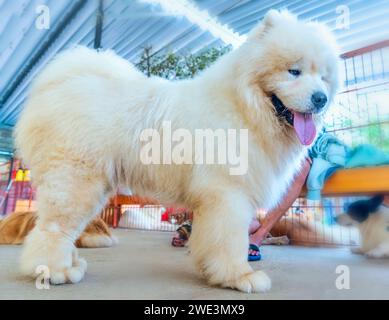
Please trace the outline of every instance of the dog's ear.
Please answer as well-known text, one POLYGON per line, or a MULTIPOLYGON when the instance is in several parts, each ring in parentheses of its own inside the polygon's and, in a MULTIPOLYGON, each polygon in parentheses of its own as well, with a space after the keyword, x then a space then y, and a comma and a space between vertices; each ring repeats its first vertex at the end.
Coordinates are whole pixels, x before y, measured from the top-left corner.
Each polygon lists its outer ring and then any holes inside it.
POLYGON ((281 15, 282 14, 278 11, 274 9, 270 10, 265 14, 265 15, 262 21, 262 23, 265 27, 266 28, 270 28, 275 25, 277 20, 280 19, 281 15))
POLYGON ((265 33, 275 25, 277 20, 280 16, 280 12, 276 10, 272 9, 267 12, 261 22, 258 23, 250 32, 248 36, 249 39, 260 39, 263 35, 265 33))
POLYGON ((376 212, 379 207, 383 202, 384 200, 384 196, 382 195, 377 195, 375 196, 369 200, 369 208, 371 213, 374 212, 376 212))
POLYGON ((260 39, 263 35, 277 24, 283 22, 281 21, 290 20, 296 21, 296 17, 294 16, 286 10, 280 11, 273 9, 267 12, 260 23, 255 27, 253 28, 249 34, 248 38, 255 39, 255 38, 260 39))

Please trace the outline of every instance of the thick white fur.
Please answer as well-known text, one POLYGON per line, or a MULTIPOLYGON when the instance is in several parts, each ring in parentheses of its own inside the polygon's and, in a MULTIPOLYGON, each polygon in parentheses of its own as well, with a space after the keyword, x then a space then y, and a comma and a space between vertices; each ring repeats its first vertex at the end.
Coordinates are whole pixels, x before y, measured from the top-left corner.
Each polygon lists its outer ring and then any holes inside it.
MULTIPOLYGON (((289 108, 307 112, 313 90, 324 90, 331 98, 335 92, 336 80, 336 58, 331 39, 321 26, 303 24, 290 15, 271 11, 241 47, 225 56, 194 80, 172 82, 157 78, 147 78, 127 62, 109 51, 100 53, 84 48, 76 48, 63 53, 47 66, 34 82, 29 99, 16 128, 16 142, 23 159, 31 166, 34 183, 37 187, 39 221, 27 239, 21 261, 23 273, 33 274, 37 265, 46 263, 54 276, 53 283, 74 282, 80 281, 87 266, 77 258, 72 242, 90 220, 98 213, 118 185, 128 185, 135 193, 155 197, 165 203, 179 203, 193 209, 195 213, 194 224, 190 244, 194 261, 210 283, 249 292, 267 291, 272 283, 263 271, 254 271, 247 261, 248 227, 257 207, 270 208, 277 203, 306 153, 306 148, 300 145, 292 128, 276 117, 268 94, 274 91, 289 108), (240 176, 231 176, 227 166, 215 165, 143 165, 139 160, 141 130, 145 128, 161 129, 162 120, 172 121, 173 130, 179 128, 193 129, 249 128, 249 145, 248 174, 240 176), (299 79, 292 79, 287 70, 296 66, 304 71, 299 79)), ((314 118, 320 128, 321 115, 316 115, 314 118)))
POLYGON ((352 249, 352 253, 362 254, 372 258, 389 258, 389 208, 385 206, 381 205, 377 211, 369 214, 368 218, 363 223, 359 223, 351 219, 349 215, 343 214, 338 217, 338 223, 345 225, 354 225, 359 229, 361 240, 360 246, 352 249))

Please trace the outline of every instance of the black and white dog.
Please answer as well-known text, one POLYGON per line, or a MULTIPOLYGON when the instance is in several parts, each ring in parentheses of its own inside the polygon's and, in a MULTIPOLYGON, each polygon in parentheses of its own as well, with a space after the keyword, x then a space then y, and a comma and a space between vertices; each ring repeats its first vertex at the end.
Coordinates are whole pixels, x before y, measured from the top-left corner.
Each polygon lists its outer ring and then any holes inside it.
POLYGON ((382 258, 389 257, 389 207, 384 204, 384 196, 378 195, 366 200, 359 200, 349 205, 347 212, 336 217, 336 222, 341 225, 346 226, 357 226, 361 236, 361 242, 360 247, 351 249, 353 253, 364 254, 369 257, 374 258, 382 258))

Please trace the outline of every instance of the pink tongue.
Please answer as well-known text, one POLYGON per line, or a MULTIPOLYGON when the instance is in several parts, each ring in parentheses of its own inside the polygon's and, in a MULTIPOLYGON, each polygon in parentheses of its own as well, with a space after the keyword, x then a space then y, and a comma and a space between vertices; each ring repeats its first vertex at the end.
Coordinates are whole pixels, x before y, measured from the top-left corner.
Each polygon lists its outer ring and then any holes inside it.
POLYGON ((316 128, 312 118, 312 114, 306 114, 297 112, 293 112, 294 116, 293 125, 296 132, 298 138, 303 145, 310 145, 314 139, 316 135, 316 128))

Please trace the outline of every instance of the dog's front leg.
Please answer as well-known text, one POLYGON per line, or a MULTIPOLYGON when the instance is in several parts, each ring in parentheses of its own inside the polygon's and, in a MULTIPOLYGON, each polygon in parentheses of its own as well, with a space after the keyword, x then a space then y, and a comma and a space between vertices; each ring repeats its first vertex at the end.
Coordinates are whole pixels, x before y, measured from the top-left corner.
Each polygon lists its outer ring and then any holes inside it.
POLYGON ((21 270, 24 274, 36 277, 38 270, 42 265, 48 271, 47 276, 52 284, 77 283, 83 278, 87 267, 86 261, 78 256, 74 242, 90 220, 101 211, 108 197, 106 193, 104 182, 94 171, 83 170, 80 164, 78 168, 62 165, 64 166, 53 166, 52 170, 46 172, 44 177, 38 183, 38 219, 35 227, 26 238, 20 262, 21 270))
POLYGON ((209 192, 195 212, 192 233, 190 240, 190 247, 191 253, 197 265, 210 284, 233 288, 245 292, 263 292, 269 290, 271 286, 271 280, 263 271, 254 271, 247 261, 248 247, 248 230, 249 224, 253 216, 254 209, 250 204, 247 198, 238 191, 236 192, 218 193, 209 192))

